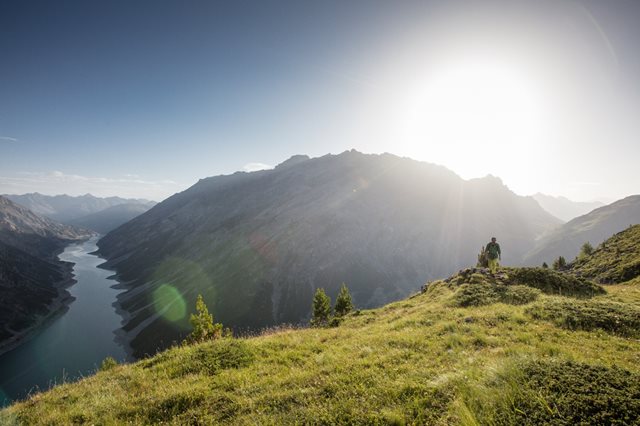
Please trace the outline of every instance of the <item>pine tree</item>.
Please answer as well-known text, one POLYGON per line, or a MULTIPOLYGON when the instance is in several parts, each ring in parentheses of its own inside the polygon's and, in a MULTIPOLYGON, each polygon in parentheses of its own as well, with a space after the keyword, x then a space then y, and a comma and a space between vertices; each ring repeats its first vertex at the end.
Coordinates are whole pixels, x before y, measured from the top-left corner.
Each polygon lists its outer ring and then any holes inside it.
POLYGON ((488 268, 489 264, 488 254, 486 250, 485 246, 482 246, 480 253, 478 254, 477 261, 477 267, 479 267, 488 268))
POLYGON ((566 261, 564 257, 562 256, 560 256, 553 262, 552 267, 555 270, 561 270, 565 268, 566 266, 566 261))
POLYGON ((548 269, 548 264, 545 262, 542 263, 542 268, 547 269, 548 269))
POLYGON ((583 257, 591 255, 593 252, 593 246, 589 243, 591 242, 586 242, 582 245, 581 250, 579 256, 579 257, 583 257))
POLYGON ((187 341, 192 343, 197 342, 201 342, 210 339, 215 339, 221 337, 223 329, 222 324, 218 323, 214 323, 213 315, 209 313, 208 309, 201 295, 199 294, 196 301, 196 308, 197 314, 191 314, 190 318, 190 322, 193 328, 193 330, 187 338, 187 341))
POLYGON ((312 313, 311 326, 318 327, 327 326, 328 324, 331 313, 331 300, 326 294, 323 288, 318 288, 315 294, 313 300, 312 309, 312 313))
POLYGON ((336 316, 341 317, 349 313, 353 308, 352 298, 346 285, 343 283, 340 291, 337 297, 335 304, 334 310, 336 316))

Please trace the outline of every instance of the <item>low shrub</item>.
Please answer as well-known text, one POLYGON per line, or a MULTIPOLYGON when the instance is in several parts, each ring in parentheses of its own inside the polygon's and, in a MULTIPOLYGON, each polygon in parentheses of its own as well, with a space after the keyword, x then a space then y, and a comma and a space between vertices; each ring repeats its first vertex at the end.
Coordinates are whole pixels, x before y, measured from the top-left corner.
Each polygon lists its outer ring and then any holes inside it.
POLYGON ((250 347, 243 340, 226 338, 190 347, 188 351, 180 353, 180 356, 168 356, 153 367, 166 370, 170 377, 178 377, 190 374, 205 374, 212 375, 221 370, 235 368, 241 368, 250 365, 254 359, 254 355, 250 347))
POLYGON ((502 295, 502 302, 513 305, 522 305, 530 303, 534 301, 538 298, 541 293, 539 289, 530 287, 523 285, 513 285, 506 287, 505 291, 502 295))
POLYGON ((507 365, 491 377, 481 386, 471 389, 465 396, 465 404, 478 424, 508 425, 513 424, 534 425, 551 424, 555 425, 598 424, 619 425, 640 424, 640 374, 615 367, 596 366, 569 361, 547 360, 535 360, 507 365))
POLYGON ((610 333, 628 337, 640 337, 640 308, 633 305, 604 300, 592 300, 588 301, 551 299, 539 304, 529 307, 525 312, 534 319, 551 321, 558 326, 573 330, 589 330, 601 329, 610 333))
POLYGON ((460 286, 454 297, 454 304, 459 307, 480 306, 501 302, 501 294, 496 285, 484 283, 481 284, 464 284, 460 286))
POLYGON ((460 286, 454 297, 454 304, 460 307, 479 306, 488 305, 500 302, 515 305, 520 305, 529 303, 534 301, 538 298, 540 291, 536 289, 521 285, 508 286, 504 285, 485 283, 480 283, 476 284, 464 284, 460 286))
POLYGON ((106 371, 110 370, 118 365, 118 363, 114 358, 109 356, 105 358, 102 362, 99 370, 102 371, 106 371))
POLYGON ((518 284, 536 288, 547 294, 554 294, 566 296, 579 297, 587 298, 606 293, 604 288, 588 280, 582 278, 578 278, 568 274, 544 268, 530 267, 528 268, 510 268, 507 272, 508 275, 507 284, 514 285, 518 284))

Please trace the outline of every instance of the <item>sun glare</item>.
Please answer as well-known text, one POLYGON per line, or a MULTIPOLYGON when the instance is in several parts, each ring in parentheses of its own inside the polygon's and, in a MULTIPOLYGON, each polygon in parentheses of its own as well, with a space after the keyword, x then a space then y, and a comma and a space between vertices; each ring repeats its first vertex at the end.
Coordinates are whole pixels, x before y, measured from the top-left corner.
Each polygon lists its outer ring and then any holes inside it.
POLYGON ((526 75, 518 70, 496 62, 463 61, 435 70, 427 79, 410 109, 405 127, 408 155, 445 165, 466 178, 508 172, 518 167, 518 163, 535 149, 535 143, 541 139, 543 109, 541 105, 540 95, 526 75))

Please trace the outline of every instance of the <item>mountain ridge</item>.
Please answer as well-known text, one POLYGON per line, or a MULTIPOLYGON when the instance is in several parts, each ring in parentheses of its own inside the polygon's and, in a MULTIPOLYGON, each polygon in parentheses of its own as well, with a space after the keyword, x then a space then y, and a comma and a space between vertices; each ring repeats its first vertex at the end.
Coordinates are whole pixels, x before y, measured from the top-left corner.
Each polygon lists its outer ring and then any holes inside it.
POLYGON ((65 288, 74 283, 71 263, 61 261, 56 257, 68 243, 88 238, 93 234, 89 231, 75 228, 71 226, 57 223, 50 219, 38 215, 0 195, 0 289, 2 297, 0 299, 0 352, 4 352, 24 342, 29 334, 64 310, 73 299, 65 288))
MULTIPOLYGON (((96 220, 95 214, 116 206, 125 204, 142 206, 147 209, 151 208, 156 202, 143 199, 127 199, 119 197, 97 197, 88 193, 81 196, 70 196, 65 194, 52 196, 40 194, 36 192, 21 195, 15 194, 3 195, 7 198, 27 208, 35 213, 69 225, 75 225, 81 223, 88 223, 93 224, 96 220)), ((103 213, 103 222, 115 224, 110 225, 112 229, 129 220, 135 216, 118 214, 108 219, 103 213)), ((110 230, 104 228, 104 223, 100 222, 96 226, 104 231, 110 230)), ((93 230, 100 232, 97 228, 93 230)))
POLYGON ((623 230, 629 226, 640 223, 640 195, 632 195, 599 208, 572 220, 552 231, 538 240, 534 248, 524 256, 523 263, 530 265, 538 265, 545 261, 549 264, 559 256, 565 257, 567 261, 573 260, 579 253, 581 247, 584 243, 588 242, 596 246, 612 235, 623 230))
POLYGON ((505 261, 517 262, 538 235, 559 223, 531 198, 516 196, 495 176, 465 181, 446 168, 388 154, 372 155, 348 151, 316 158, 295 157, 270 170, 204 178, 186 190, 171 197, 102 238, 98 244, 100 254, 107 259, 105 266, 116 271, 126 290, 119 295, 118 305, 131 315, 125 327, 137 357, 156 349, 160 335, 169 340, 178 339, 188 326, 184 319, 169 322, 160 312, 166 311, 152 295, 171 286, 186 303, 194 302, 196 293, 202 293, 211 300, 219 318, 233 327, 259 328, 280 323, 298 323, 309 316, 308 301, 317 287, 325 287, 332 297, 343 281, 349 285, 357 302, 366 307, 376 306, 405 296, 427 279, 433 279, 474 260, 482 245, 494 234, 503 237, 505 261))
POLYGON ((605 204, 599 201, 587 202, 576 202, 562 196, 555 197, 538 192, 538 193, 531 195, 541 206, 544 209, 553 215, 566 222, 590 212, 597 208, 604 206, 605 204))

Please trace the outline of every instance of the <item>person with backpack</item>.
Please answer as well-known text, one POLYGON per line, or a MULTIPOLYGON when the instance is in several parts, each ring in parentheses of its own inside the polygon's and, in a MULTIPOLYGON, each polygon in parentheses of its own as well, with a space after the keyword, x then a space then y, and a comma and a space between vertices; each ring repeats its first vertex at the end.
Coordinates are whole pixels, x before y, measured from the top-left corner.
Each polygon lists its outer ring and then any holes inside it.
POLYGON ((495 274, 499 266, 499 260, 501 260, 501 252, 500 245, 496 241, 496 237, 492 237, 491 242, 486 245, 486 249, 489 267, 491 274, 495 274))

